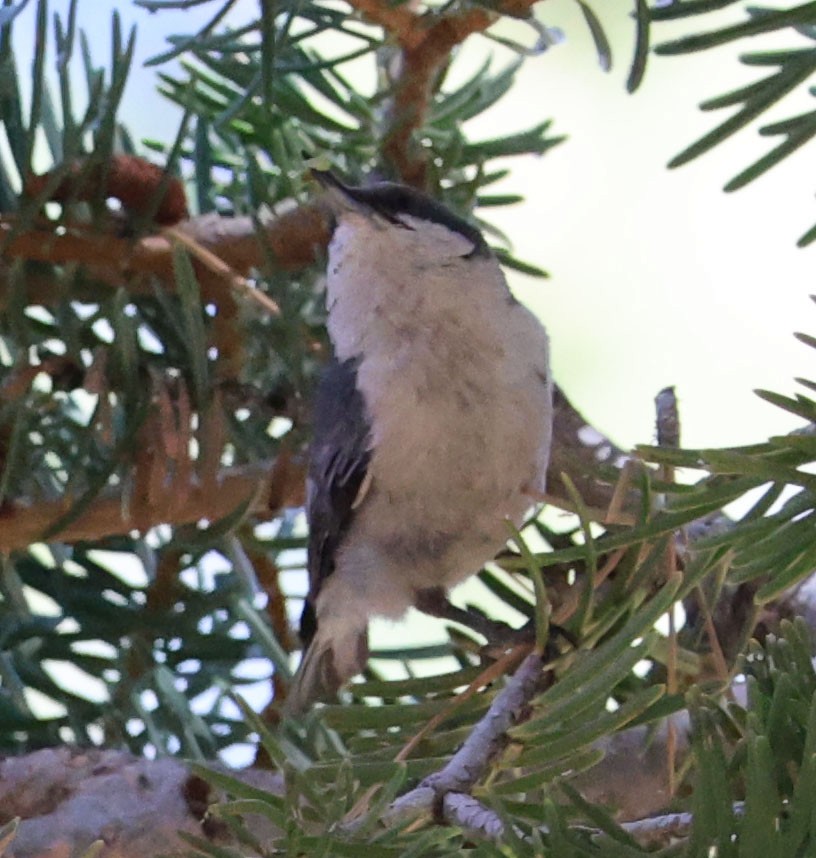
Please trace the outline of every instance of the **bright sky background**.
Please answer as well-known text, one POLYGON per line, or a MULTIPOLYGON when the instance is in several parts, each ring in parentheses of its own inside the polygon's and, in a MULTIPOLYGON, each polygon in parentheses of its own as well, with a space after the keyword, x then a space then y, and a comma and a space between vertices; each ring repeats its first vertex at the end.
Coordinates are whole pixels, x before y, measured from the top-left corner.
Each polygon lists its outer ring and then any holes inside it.
MULTIPOLYGON (((634 30, 628 1, 595 3, 613 40, 614 66, 609 75, 600 71, 586 27, 574 0, 550 0, 537 8, 540 19, 565 31, 567 41, 526 62, 516 89, 488 114, 469 125, 473 138, 495 136, 497 129, 524 129, 547 117, 554 119, 554 133, 567 134, 570 140, 540 159, 516 158, 503 190, 526 194, 525 204, 491 213, 513 240, 518 255, 547 269, 553 277, 543 282, 513 276, 513 288, 541 317, 551 332, 556 377, 587 418, 623 446, 653 440, 653 397, 664 385, 677 385, 686 446, 717 446, 761 440, 770 433, 787 431, 797 422, 752 395, 755 386, 790 392, 794 375, 816 377, 815 354, 791 338, 792 330, 816 331, 816 310, 807 297, 815 291, 816 246, 797 251, 794 241, 816 221, 811 148, 798 153, 751 186, 733 195, 721 193, 722 184, 774 145, 750 127, 728 143, 678 171, 665 170, 666 161, 728 114, 699 112, 699 102, 749 82, 768 71, 741 66, 736 53, 791 45, 791 34, 756 39, 690 57, 652 57, 642 90, 630 97, 624 89, 634 30)), ((218 9, 218 3, 152 15, 128 2, 80 0, 80 19, 99 63, 109 54, 110 12, 117 8, 125 24, 138 25, 137 66, 126 91, 122 117, 136 138, 173 139, 179 112, 154 92, 153 70, 140 67, 144 60, 162 50, 167 33, 192 33, 218 9)), ((656 27, 654 41, 742 18, 737 7, 703 20, 656 27)), ((460 65, 464 71, 489 51, 500 66, 510 55, 494 43, 476 37, 460 65)), ((763 124, 813 108, 812 99, 804 93, 784 103, 763 124)), ((29 45, 35 3, 17 19, 17 44, 29 45)), ((257 0, 240 0, 231 19, 256 14, 257 0)), ((368 59, 358 61, 352 73, 364 77, 370 67, 368 59)), ((69 0, 52 0, 50 10, 65 13, 69 0)), ((532 42, 532 33, 516 27, 512 34, 532 42)))
MULTIPOLYGON (((786 431, 796 422, 751 394, 756 386, 790 392, 792 376, 816 375, 816 355, 791 337, 792 330, 816 331, 816 309, 807 296, 815 291, 816 245, 798 251, 794 243, 816 220, 812 177, 813 149, 808 147, 739 193, 723 194, 721 186, 779 141, 758 138, 755 126, 687 166, 670 172, 663 166, 690 143, 728 117, 729 111, 701 113, 696 104, 768 74, 768 69, 751 69, 738 63, 734 46, 687 57, 652 57, 643 88, 631 97, 624 90, 634 27, 625 2, 594 4, 597 8, 622 10, 603 19, 614 39, 615 65, 608 76, 599 72, 575 2, 552 0, 540 6, 540 14, 566 31, 568 41, 527 64, 521 85, 497 108, 491 126, 530 125, 540 117, 554 116, 556 129, 571 139, 539 160, 519 159, 508 184, 525 192, 530 201, 502 220, 521 256, 533 258, 551 272, 552 280, 520 289, 521 295, 541 314, 552 334, 556 378, 592 422, 624 445, 652 439, 653 395, 665 385, 677 385, 685 445, 727 445, 761 440, 770 433, 786 431)), ((814 108, 813 99, 802 93, 764 119, 761 125, 814 108)), ((737 45, 740 52, 791 46, 789 35, 737 45)), ((702 27, 685 21, 669 29, 654 28, 655 43, 702 27)), ((705 28, 741 20, 738 9, 706 19, 705 28)))

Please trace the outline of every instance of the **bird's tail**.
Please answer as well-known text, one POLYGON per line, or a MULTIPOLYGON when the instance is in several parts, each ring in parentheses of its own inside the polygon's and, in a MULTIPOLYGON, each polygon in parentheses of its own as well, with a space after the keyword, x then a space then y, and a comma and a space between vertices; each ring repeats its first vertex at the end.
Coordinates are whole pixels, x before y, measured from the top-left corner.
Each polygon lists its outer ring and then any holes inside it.
POLYGON ((289 716, 296 716, 308 710, 314 702, 333 699, 341 687, 350 679, 364 669, 368 659, 367 627, 360 628, 346 627, 342 629, 332 628, 329 624, 321 623, 311 641, 306 648, 297 671, 291 682, 283 708, 284 713, 289 716))

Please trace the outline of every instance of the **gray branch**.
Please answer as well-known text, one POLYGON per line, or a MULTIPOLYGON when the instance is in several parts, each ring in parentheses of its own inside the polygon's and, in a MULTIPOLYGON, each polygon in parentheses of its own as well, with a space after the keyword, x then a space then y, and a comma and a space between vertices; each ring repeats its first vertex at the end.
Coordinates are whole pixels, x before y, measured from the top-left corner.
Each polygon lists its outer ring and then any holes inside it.
MULTIPOLYGON (((543 660, 540 654, 534 652, 527 656, 505 687, 496 697, 485 715, 472 731, 462 746, 443 768, 424 779, 419 786, 393 801, 384 816, 384 822, 390 826, 401 820, 412 818, 425 813, 431 814, 440 807, 445 812, 446 796, 453 793, 466 795, 484 775, 491 762, 505 746, 507 730, 524 719, 524 710, 541 687, 543 660)), ((473 820, 475 806, 457 799, 448 803, 452 812, 463 812, 473 820)), ((488 817, 480 815, 486 821, 488 817)))

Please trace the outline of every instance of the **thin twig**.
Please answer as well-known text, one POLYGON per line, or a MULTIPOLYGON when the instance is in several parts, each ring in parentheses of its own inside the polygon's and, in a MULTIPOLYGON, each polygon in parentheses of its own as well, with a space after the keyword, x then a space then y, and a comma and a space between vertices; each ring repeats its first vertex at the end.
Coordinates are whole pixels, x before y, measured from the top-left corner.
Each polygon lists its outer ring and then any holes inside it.
MULTIPOLYGON (((683 839, 689 836, 694 822, 693 814, 686 812, 667 814, 624 823, 620 826, 640 844, 647 847, 666 846, 678 839, 683 839)), ((737 802, 732 805, 732 811, 735 817, 741 817, 744 813, 744 802, 737 802)))
POLYGON ((490 665, 483 671, 462 691, 455 696, 446 707, 423 725, 420 729, 403 747, 395 757, 395 761, 402 761, 407 759, 420 742, 453 714, 460 705, 480 690, 504 675, 515 666, 524 654, 529 651, 531 645, 521 644, 514 647, 490 665))
POLYGON ((534 652, 527 656, 505 687, 496 697, 486 713, 470 733, 464 743, 443 768, 427 777, 417 787, 393 801, 384 815, 384 823, 390 827, 417 816, 429 814, 440 806, 445 810, 444 798, 449 793, 469 793, 475 784, 485 775, 490 764, 505 746, 507 730, 524 719, 528 705, 541 688, 543 660, 541 654, 534 652))
MULTIPOLYGON (((680 422, 677 398, 673 387, 666 387, 658 393, 655 399, 656 415, 656 437, 660 447, 675 449, 680 446, 680 422)), ((667 693, 673 696, 677 691, 677 632, 673 606, 668 612, 668 646, 666 667, 667 675, 667 693)), ((677 736, 674 722, 669 720, 666 746, 667 752, 668 795, 674 796, 676 788, 677 746, 677 736)), ((671 577, 677 571, 677 557, 675 539, 666 543, 665 554, 665 579, 671 577)), ((674 482, 674 469, 669 465, 660 465, 659 476, 666 482, 674 482)), ((659 497, 658 502, 661 506, 665 504, 665 497, 659 497)))
POLYGON ((277 303, 259 290, 253 287, 245 277, 239 274, 220 257, 205 247, 198 241, 187 233, 175 227, 170 227, 164 231, 166 235, 180 244, 196 259, 208 268, 211 272, 224 280, 230 287, 243 296, 248 298, 256 303, 271 316, 279 316, 281 311, 277 303))

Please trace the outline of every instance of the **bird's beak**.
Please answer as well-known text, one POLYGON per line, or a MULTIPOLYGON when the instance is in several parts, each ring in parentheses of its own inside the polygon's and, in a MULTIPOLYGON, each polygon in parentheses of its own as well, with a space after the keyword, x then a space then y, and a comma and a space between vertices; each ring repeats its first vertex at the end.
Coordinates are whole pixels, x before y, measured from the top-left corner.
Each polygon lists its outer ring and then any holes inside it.
POLYGON ((367 211, 367 206, 355 197, 354 189, 347 186, 330 171, 312 168, 311 175, 326 192, 324 199, 332 211, 336 215, 346 211, 367 211))

